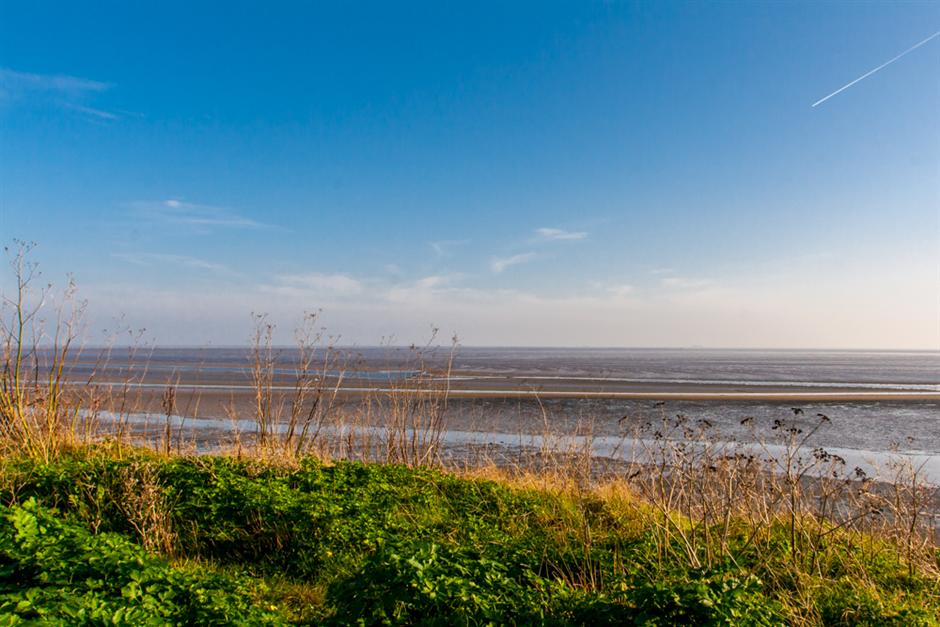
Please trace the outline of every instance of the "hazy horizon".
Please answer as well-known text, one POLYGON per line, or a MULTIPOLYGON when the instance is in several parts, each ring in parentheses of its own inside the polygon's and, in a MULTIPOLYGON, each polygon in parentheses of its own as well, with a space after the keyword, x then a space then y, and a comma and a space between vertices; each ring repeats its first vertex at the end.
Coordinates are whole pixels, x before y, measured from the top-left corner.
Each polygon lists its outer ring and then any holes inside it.
MULTIPOLYGON (((459 340, 456 346, 457 350, 464 349, 521 350, 550 350, 633 351, 691 351, 738 352, 821 353, 827 352, 838 353, 915 353, 938 354, 940 349, 868 348, 795 347, 789 348, 687 345, 689 346, 658 346, 568 345, 503 345, 469 344, 459 340)), ((249 350, 251 346, 250 337, 241 343, 223 344, 165 344, 156 342, 153 338, 145 338, 139 343, 83 343, 80 350, 114 350, 133 349, 143 346, 157 350, 177 350, 228 349, 249 350)), ((329 346, 338 350, 369 349, 390 349, 403 350, 426 347, 445 350, 455 346, 445 338, 439 338, 432 343, 406 342, 389 344, 375 343, 356 343, 320 344, 321 348, 329 346)), ((298 345, 294 343, 272 343, 271 348, 275 350, 296 350, 298 345)), ((50 344, 42 348, 51 348, 50 344)))
MULTIPOLYGON (((118 3, 88 6, 3 3, 0 25, 0 243, 30 239, 46 279, 61 285, 70 272, 88 303, 89 342, 100 342, 117 326, 141 329, 157 347, 243 346, 251 333, 251 312, 269 312, 279 344, 288 345, 304 311, 323 309, 322 326, 354 346, 423 343, 436 326, 444 343, 455 332, 467 347, 661 348, 940 351, 940 3, 698 4, 692 2, 475 5, 234 6, 169 2, 155 10, 118 3)), ((0 288, 10 289, 10 272, 3 267, 0 288)))

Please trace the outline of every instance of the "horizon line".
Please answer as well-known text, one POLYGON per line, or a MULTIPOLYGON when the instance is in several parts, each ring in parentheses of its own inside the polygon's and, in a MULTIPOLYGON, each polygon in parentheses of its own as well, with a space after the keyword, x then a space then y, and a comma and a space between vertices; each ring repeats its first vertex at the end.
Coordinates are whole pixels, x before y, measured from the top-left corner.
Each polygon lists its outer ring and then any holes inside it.
MULTIPOLYGON (((458 342, 457 348, 482 349, 534 349, 557 350, 684 350, 745 351, 812 352, 901 352, 940 353, 940 347, 930 348, 922 348, 824 347, 714 346, 698 345, 665 346, 661 345, 571 345, 525 344, 466 344, 458 342)), ((241 344, 169 344, 149 347, 131 344, 108 345, 86 344, 70 352, 92 349, 120 349, 135 348, 141 351, 152 350, 195 349, 252 349, 249 343, 241 344)), ((429 344, 409 343, 405 344, 353 344, 321 345, 316 348, 353 349, 365 349, 388 348, 396 349, 423 348, 450 348, 452 344, 429 344)), ((270 348, 280 350, 297 348, 296 344, 272 344, 270 348)), ((53 347, 40 347, 46 351, 53 347)))

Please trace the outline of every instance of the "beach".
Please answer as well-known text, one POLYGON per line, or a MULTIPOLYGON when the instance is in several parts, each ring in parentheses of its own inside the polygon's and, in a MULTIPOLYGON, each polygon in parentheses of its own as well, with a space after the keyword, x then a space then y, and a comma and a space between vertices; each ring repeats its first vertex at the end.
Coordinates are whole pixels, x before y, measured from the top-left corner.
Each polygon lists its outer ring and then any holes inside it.
MULTIPOLYGON (((934 366, 940 362, 938 353, 922 353, 660 350, 514 349, 432 349, 417 355, 412 349, 384 348, 347 349, 323 356, 306 376, 320 378, 313 387, 330 400, 332 414, 349 422, 380 429, 387 423, 390 405, 422 398, 448 402, 444 420, 455 442, 468 433, 502 443, 546 434, 569 436, 589 431, 594 437, 620 439, 639 425, 681 415, 692 421, 708 421, 719 440, 753 442, 772 436, 775 419, 810 424, 823 414, 831 420, 814 436, 813 445, 857 451, 856 457, 880 458, 890 453, 940 456, 940 398, 934 366)), ((258 391, 252 379, 252 353, 245 349, 168 349, 124 355, 116 350, 105 356, 86 351, 68 372, 76 386, 93 378, 105 401, 103 409, 145 416, 155 425, 167 413, 166 391, 173 389, 172 414, 186 420, 200 441, 228 438, 226 424, 242 420, 242 432, 257 413, 258 391), (193 421, 206 420, 201 430, 193 421)), ((282 415, 296 393, 299 368, 297 356, 290 348, 274 352, 264 389, 282 415)))

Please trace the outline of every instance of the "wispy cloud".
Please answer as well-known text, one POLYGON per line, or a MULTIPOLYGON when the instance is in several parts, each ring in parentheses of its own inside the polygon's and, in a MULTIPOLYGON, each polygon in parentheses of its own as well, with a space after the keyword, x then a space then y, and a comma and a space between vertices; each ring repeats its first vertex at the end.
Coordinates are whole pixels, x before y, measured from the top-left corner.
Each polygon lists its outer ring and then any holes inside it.
POLYGON ((316 299, 320 305, 343 304, 349 306, 371 307, 391 303, 412 305, 466 292, 466 288, 453 287, 452 282, 460 277, 455 274, 438 274, 404 281, 388 277, 374 276, 355 277, 347 274, 311 272, 273 276, 269 281, 258 286, 259 292, 277 295, 283 301, 307 303, 316 299))
POLYGON ((118 114, 108 111, 91 107, 73 104, 66 104, 65 107, 72 110, 79 112, 98 119, 111 121, 119 119, 118 114))
POLYGON ((112 257, 137 265, 151 267, 170 265, 183 266, 189 268, 224 273, 231 273, 230 269, 224 265, 185 255, 153 253, 113 253, 112 257))
POLYGON ((420 288, 427 289, 439 287, 447 284, 451 281, 451 277, 443 275, 431 275, 419 279, 415 282, 415 286, 420 288))
POLYGON ((810 106, 816 107, 838 94, 852 86, 877 72, 898 60, 937 37, 940 36, 940 31, 938 31, 907 49, 889 60, 876 67, 815 102, 810 106))
POLYGON ((0 68, 0 85, 4 91, 15 94, 30 91, 49 91, 66 92, 74 94, 79 94, 85 92, 100 92, 111 88, 112 84, 104 82, 71 76, 29 73, 16 71, 8 68, 0 68))
POLYGON ((304 273, 278 276, 277 280, 280 284, 293 287, 304 288, 321 292, 330 292, 336 294, 352 295, 361 293, 363 289, 363 283, 355 278, 345 274, 304 273))
POLYGON ((101 120, 113 121, 119 118, 119 114, 96 107, 89 106, 83 103, 94 95, 110 89, 114 86, 110 83, 67 75, 20 72, 9 68, 0 68, 0 103, 31 102, 43 102, 101 120))
POLYGON ((449 287, 454 277, 449 275, 430 275, 405 283, 383 287, 377 291, 383 300, 393 303, 413 303, 426 302, 439 296, 442 291, 452 293, 457 289, 449 287))
POLYGON ((526 263, 532 261, 537 255, 533 252, 527 252, 503 258, 495 258, 491 261, 490 268, 495 273, 501 273, 509 267, 526 263))
POLYGON ((550 241, 559 240, 582 240, 588 238, 588 233, 583 231, 569 231, 557 228, 542 227, 535 230, 535 232, 539 239, 550 241))
POLYGON ((622 299, 634 294, 635 290, 634 286, 627 284, 593 280, 588 283, 590 288, 607 294, 615 298, 622 299))
POLYGON ((241 215, 227 208, 209 205, 186 202, 176 199, 170 199, 162 201, 138 201, 130 204, 133 208, 146 218, 173 224, 198 228, 211 228, 258 229, 271 228, 271 226, 241 215))

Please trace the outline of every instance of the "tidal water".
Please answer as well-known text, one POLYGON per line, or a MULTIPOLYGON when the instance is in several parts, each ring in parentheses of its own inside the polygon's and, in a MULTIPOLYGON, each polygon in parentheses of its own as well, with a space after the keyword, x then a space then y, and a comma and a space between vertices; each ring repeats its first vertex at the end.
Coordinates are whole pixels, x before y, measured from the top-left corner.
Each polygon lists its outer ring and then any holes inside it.
MULTIPOLYGON (((898 451, 927 456, 940 455, 940 402, 934 400, 940 389, 940 351, 823 351, 655 349, 460 348, 454 355, 446 348, 418 350, 389 347, 345 347, 341 359, 323 372, 334 377, 342 366, 350 386, 407 380, 431 369, 439 373, 452 358, 451 377, 466 389, 527 389, 533 386, 563 386, 566 391, 582 389, 641 389, 648 385, 664 391, 753 390, 769 393, 823 389, 851 393, 909 393, 905 400, 847 400, 798 403, 801 413, 794 413, 794 403, 780 400, 678 400, 668 401, 592 398, 574 398, 543 400, 512 398, 462 398, 451 403, 450 425, 453 429, 497 436, 542 433, 548 420, 553 431, 570 433, 589 424, 595 436, 615 437, 650 422, 682 415, 693 421, 703 421, 724 438, 744 440, 773 435, 773 420, 785 419, 809 428, 822 413, 830 419, 817 433, 812 444, 867 453, 898 451)), ((87 349, 72 367, 72 376, 79 378, 97 368, 97 378, 118 380, 130 373, 144 373, 153 386, 173 375, 180 383, 224 389, 234 393, 249 391, 250 351, 245 348, 170 348, 134 353, 118 348, 107 355, 87 349)), ((286 348, 276 350, 276 375, 287 382, 297 368, 298 351, 286 348)))

